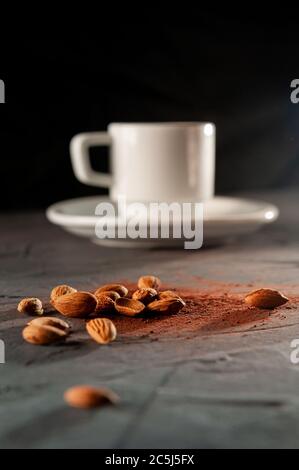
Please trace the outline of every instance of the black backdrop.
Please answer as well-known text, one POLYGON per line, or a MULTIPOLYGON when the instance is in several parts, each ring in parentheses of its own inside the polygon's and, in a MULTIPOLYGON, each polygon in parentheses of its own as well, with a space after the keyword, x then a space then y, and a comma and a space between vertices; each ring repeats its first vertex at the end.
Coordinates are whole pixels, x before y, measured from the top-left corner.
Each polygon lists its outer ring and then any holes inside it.
MULTIPOLYGON (((42 40, 21 38, 12 44, 6 42, 2 48, 0 60, 0 76, 6 83, 6 103, 0 106, 1 209, 43 207, 59 199, 102 192, 81 184, 75 180, 71 170, 68 147, 70 139, 76 132, 105 129, 109 122, 206 120, 215 122, 217 127, 217 163, 216 186, 218 193, 227 193, 239 190, 297 185, 299 178, 299 106, 290 102, 290 81, 299 76, 298 41, 296 18, 281 22, 266 22, 261 19, 249 19, 211 18, 209 14, 200 14, 192 24, 146 24, 117 27, 112 35, 102 31, 87 40, 74 34, 67 40, 42 40)), ((103 168, 107 164, 101 150, 93 150, 93 161, 96 168, 103 168)))

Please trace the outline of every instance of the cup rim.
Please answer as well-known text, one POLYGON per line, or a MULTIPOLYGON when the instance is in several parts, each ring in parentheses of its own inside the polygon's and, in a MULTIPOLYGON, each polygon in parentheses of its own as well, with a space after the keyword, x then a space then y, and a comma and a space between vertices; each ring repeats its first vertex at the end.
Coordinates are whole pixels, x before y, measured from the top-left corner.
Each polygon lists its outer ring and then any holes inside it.
POLYGON ((211 121, 168 121, 163 121, 159 122, 115 122, 109 123, 108 128, 113 127, 111 126, 128 127, 201 127, 206 125, 209 124, 215 127, 215 123, 211 121))

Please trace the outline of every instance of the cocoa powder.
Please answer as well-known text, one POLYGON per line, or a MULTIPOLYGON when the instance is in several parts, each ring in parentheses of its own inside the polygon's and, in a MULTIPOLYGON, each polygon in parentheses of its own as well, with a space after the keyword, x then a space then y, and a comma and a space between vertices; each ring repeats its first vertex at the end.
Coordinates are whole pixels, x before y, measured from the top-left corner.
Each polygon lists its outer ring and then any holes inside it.
MULTIPOLYGON (((181 287, 174 289, 172 285, 163 285, 163 289, 170 289, 178 293, 186 303, 185 307, 176 314, 167 316, 155 315, 147 313, 133 318, 114 315, 109 316, 113 321, 119 334, 133 337, 150 336, 159 338, 177 336, 184 332, 198 335, 216 333, 222 331, 244 330, 263 325, 276 312, 249 307, 244 303, 244 294, 248 291, 249 285, 231 284, 209 281, 192 288, 181 287)), ((126 280, 122 282, 129 288, 129 296, 136 290, 136 284, 126 280)), ((293 306, 295 299, 293 297, 293 306)))

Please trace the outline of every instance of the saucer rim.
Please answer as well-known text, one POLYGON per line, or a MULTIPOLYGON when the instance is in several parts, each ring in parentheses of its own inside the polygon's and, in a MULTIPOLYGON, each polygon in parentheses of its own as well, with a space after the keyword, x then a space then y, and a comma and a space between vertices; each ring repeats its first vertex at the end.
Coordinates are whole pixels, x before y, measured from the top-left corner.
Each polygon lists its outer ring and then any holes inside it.
MULTIPOLYGON (((209 225, 228 224, 240 224, 244 223, 249 224, 251 223, 256 224, 266 224, 274 222, 279 217, 279 211, 278 207, 271 203, 265 201, 248 198, 242 198, 234 196, 217 196, 212 199, 213 201, 217 200, 238 201, 242 204, 256 204, 257 209, 251 213, 237 214, 226 217, 204 216, 204 223, 208 223, 209 225), (271 219, 266 218, 266 214, 270 211, 274 214, 271 219)), ((62 213, 60 208, 68 204, 72 204, 78 201, 97 200, 98 202, 110 202, 111 200, 109 196, 93 195, 95 196, 90 196, 66 199, 55 203, 49 206, 46 210, 46 216, 49 221, 56 225, 67 227, 94 227, 97 216, 95 215, 78 215, 62 213)))

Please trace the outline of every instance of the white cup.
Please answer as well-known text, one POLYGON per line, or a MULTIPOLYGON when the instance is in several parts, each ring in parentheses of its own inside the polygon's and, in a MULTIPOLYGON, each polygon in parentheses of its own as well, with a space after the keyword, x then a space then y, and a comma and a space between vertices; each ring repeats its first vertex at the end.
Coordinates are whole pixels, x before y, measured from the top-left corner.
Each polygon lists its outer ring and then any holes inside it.
POLYGON ((72 165, 76 177, 83 183, 99 187, 109 188, 111 200, 116 201, 119 196, 125 196, 127 201, 140 202, 205 201, 213 197, 214 193, 215 161, 215 127, 213 123, 190 122, 180 123, 113 123, 108 126, 108 132, 95 132, 78 134, 71 139, 70 149, 72 165), (92 169, 90 162, 89 147, 106 145, 110 147, 111 167, 111 174, 100 173, 92 169))

